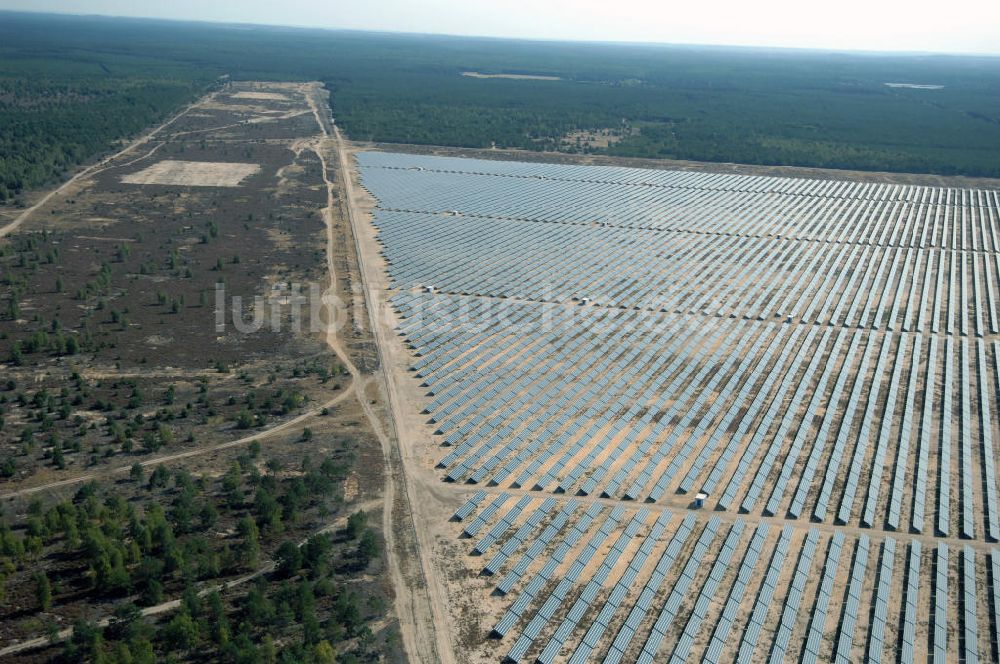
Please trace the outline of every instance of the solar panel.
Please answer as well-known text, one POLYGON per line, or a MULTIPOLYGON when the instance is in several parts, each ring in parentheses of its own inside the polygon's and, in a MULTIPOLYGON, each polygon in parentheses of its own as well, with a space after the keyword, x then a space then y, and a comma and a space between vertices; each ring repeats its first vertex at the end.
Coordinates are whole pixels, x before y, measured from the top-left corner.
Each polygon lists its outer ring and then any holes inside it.
POLYGON ((765 624, 768 611, 773 594, 778 584, 779 577, 788 551, 792 532, 791 526, 786 526, 782 531, 772 556, 771 561, 760 588, 740 645, 738 657, 739 661, 750 661, 756 648, 761 630, 765 624))
POLYGON ((819 535, 817 529, 810 529, 800 552, 799 558, 785 602, 777 632, 771 649, 770 662, 780 662, 784 660, 791 636, 796 623, 800 605, 803 597, 806 583, 809 577, 819 539, 819 535))
POLYGON ((942 664, 948 660, 948 646, 947 642, 948 628, 948 584, 949 554, 947 545, 943 543, 938 543, 935 562, 934 592, 932 614, 931 649, 931 661, 935 664, 942 664))
POLYGON ((736 521, 730 529, 728 535, 708 577, 703 585, 680 639, 674 649, 670 659, 672 663, 686 662, 701 624, 716 593, 723 575, 729 564, 737 544, 740 539, 744 526, 743 521, 736 521))
POLYGON ((963 631, 963 660, 970 664, 976 664, 980 660, 977 611, 977 591, 976 558, 974 550, 970 546, 964 545, 962 556, 963 563, 962 586, 962 607, 961 620, 963 631))
POLYGON ((888 618, 888 608, 890 599, 895 553, 895 541, 891 538, 886 538, 883 544, 882 557, 875 594, 873 617, 870 630, 868 653, 868 660, 874 664, 881 662, 885 648, 885 629, 888 618))
POLYGON ((802 657, 802 664, 817 664, 821 654, 820 650, 823 642, 824 630, 829 604, 833 591, 845 538, 841 532, 836 532, 832 538, 828 549, 822 578, 815 602, 802 657))
POLYGON ((487 495, 485 491, 477 491, 464 505, 457 510, 452 518, 459 521, 463 520, 471 514, 487 495))

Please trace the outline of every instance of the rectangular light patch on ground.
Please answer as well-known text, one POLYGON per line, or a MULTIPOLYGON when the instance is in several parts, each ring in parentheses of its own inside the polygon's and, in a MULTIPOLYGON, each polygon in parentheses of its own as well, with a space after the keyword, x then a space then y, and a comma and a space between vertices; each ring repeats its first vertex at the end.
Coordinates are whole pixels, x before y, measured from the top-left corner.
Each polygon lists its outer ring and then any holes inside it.
POLYGON ((259 164, 219 162, 203 162, 163 160, 135 173, 122 176, 123 183, 135 184, 174 185, 212 187, 236 187, 246 178, 258 172, 260 168, 259 164))
POLYGON ((232 98, 237 99, 271 100, 276 101, 288 101, 288 97, 286 95, 279 93, 250 91, 243 91, 231 94, 232 98))

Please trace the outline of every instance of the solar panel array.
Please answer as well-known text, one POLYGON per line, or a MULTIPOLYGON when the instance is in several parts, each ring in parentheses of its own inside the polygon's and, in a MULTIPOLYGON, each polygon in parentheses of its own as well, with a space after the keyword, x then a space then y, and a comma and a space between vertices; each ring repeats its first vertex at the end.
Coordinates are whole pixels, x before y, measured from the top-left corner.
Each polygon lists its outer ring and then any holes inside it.
POLYGON ((496 307, 477 297, 403 292, 391 299, 402 319, 400 332, 419 356, 413 366, 432 398, 426 407, 446 446, 439 463, 447 480, 620 498, 658 501, 675 492, 708 492, 719 508, 872 527, 909 525, 914 531, 999 539, 995 465, 997 346, 984 340, 929 339, 906 333, 869 334, 856 330, 755 322, 506 300, 496 307))
POLYGON ((390 280, 389 297, 437 443, 439 475, 463 496, 454 518, 484 585, 484 652, 509 661, 773 661, 998 661, 999 554, 986 543, 1000 541, 995 450, 1000 402, 1000 241, 1000 200, 995 191, 621 168, 478 160, 369 152, 358 155, 362 183, 378 202, 373 218, 390 280), (695 492, 707 493, 706 512, 688 512, 695 492))
MULTIPOLYGON (((743 517, 728 521, 718 514, 705 518, 656 506, 609 507, 598 502, 581 511, 573 498, 552 522, 553 499, 524 493, 530 500, 520 516, 527 531, 514 548, 525 551, 524 561, 511 566, 512 555, 496 566, 489 585, 507 569, 521 566, 511 587, 492 596, 506 607, 492 631, 499 658, 507 661, 700 662, 749 661, 914 661, 914 653, 925 652, 932 661, 992 661, 996 631, 995 605, 987 597, 1000 597, 1000 551, 977 556, 975 547, 965 544, 957 558, 943 542, 926 557, 917 538, 901 548, 894 537, 854 536, 812 528, 770 528, 763 522, 749 529, 743 517), (915 630, 926 620, 929 640, 918 641, 915 630)), ((504 522, 504 515, 496 511, 490 524, 504 522)))

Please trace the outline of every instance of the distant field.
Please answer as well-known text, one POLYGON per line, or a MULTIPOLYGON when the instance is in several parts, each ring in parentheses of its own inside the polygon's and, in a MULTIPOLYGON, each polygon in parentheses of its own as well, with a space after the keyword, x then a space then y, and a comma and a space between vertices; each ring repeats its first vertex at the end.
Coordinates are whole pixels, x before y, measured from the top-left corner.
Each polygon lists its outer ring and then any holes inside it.
POLYGON ((529 75, 527 74, 486 74, 478 72, 462 72, 462 76, 473 78, 486 79, 498 79, 521 80, 546 80, 550 81, 561 80, 558 76, 529 75))
POLYGON ((61 179, 76 166, 171 112, 225 76, 238 80, 322 80, 327 86, 338 125, 354 140, 482 148, 497 147, 720 162, 1000 177, 1000 58, 917 55, 897 56, 754 49, 536 42, 44 15, 1 13, 0 19, 0 201, 61 179))

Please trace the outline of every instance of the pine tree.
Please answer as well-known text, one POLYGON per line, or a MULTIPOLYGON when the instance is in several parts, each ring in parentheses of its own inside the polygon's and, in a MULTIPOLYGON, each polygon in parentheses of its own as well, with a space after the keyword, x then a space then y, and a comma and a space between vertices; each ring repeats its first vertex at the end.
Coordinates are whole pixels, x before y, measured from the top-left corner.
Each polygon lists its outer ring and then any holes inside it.
POLYGON ((239 553, 241 563, 248 567, 257 567, 260 553, 259 532, 257 526, 253 519, 249 517, 243 517, 238 524, 237 530, 240 538, 239 553))
POLYGON ((44 571, 40 571, 35 574, 36 597, 40 610, 46 611, 50 609, 52 601, 52 591, 50 582, 44 571))

